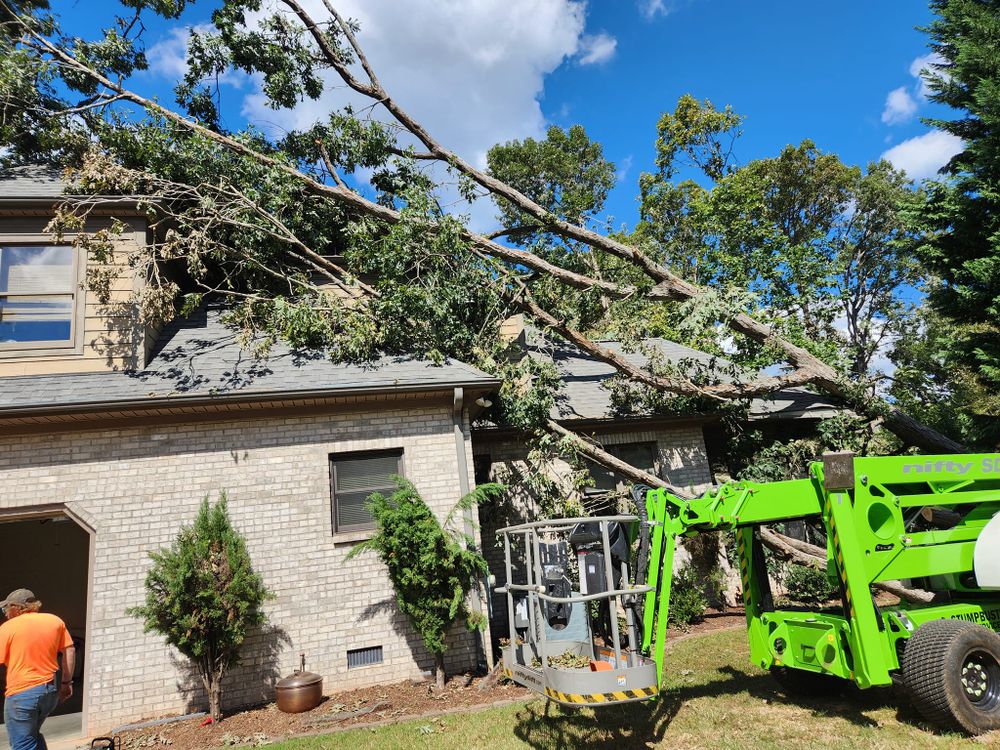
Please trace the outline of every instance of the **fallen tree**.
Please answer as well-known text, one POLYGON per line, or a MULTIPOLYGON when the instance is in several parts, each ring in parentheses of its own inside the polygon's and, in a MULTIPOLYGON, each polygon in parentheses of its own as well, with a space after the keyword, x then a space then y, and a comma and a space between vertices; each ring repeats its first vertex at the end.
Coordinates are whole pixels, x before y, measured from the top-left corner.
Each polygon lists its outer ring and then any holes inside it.
MULTIPOLYGON (((128 75, 144 64, 132 35, 145 5, 137 2, 134 16, 119 31, 98 42, 81 45, 57 33, 33 8, 2 1, 11 50, 29 54, 47 77, 57 76, 81 97, 75 103, 47 98, 42 117, 82 120, 103 146, 84 170, 84 186, 146 189, 153 198, 164 193, 160 206, 177 227, 163 257, 173 257, 236 251, 211 235, 223 226, 269 232, 284 250, 288 267, 274 268, 250 258, 237 258, 237 267, 289 278, 291 267, 316 271, 342 287, 350 287, 351 310, 327 311, 334 315, 363 315, 375 290, 357 282, 357 273, 332 261, 326 247, 317 247, 274 212, 257 210, 261 202, 232 182, 186 184, 164 178, 153 169, 130 169, 122 164, 120 134, 132 125, 113 116, 123 107, 135 104, 163 124, 163 132, 177 144, 194 139, 271 175, 292 181, 303 195, 337 206, 345 220, 400 227, 450 241, 449 248, 478 260, 504 313, 518 312, 636 382, 677 395, 714 399, 744 399, 791 386, 813 386, 861 413, 875 416, 905 443, 928 451, 951 452, 962 450, 958 443, 921 425, 851 381, 824 360, 745 313, 719 315, 719 321, 739 335, 780 352, 789 371, 742 380, 701 380, 636 366, 578 328, 550 299, 540 300, 538 278, 568 293, 598 293, 604 298, 670 304, 697 302, 710 296, 706 290, 682 278, 644 250, 566 219, 513 186, 478 168, 441 143, 383 87, 355 34, 356 27, 342 17, 329 0, 322 0, 326 17, 316 18, 299 0, 278 0, 274 12, 252 20, 248 16, 259 4, 228 0, 214 16, 217 31, 201 35, 189 51, 189 70, 182 97, 189 113, 177 112, 127 86, 128 75), (358 135, 377 141, 384 153, 374 161, 381 164, 392 154, 407 165, 437 163, 461 176, 470 192, 480 191, 535 223, 535 229, 574 245, 578 253, 601 252, 627 265, 639 282, 604 278, 554 260, 552 254, 497 242, 510 227, 487 236, 471 231, 435 209, 414 211, 414 196, 399 190, 390 200, 370 200, 348 186, 340 171, 357 166, 332 118, 324 124, 280 144, 224 131, 197 81, 233 68, 261 73, 274 106, 288 105, 297 96, 317 96, 322 87, 318 71, 333 71, 342 83, 385 113, 395 131, 369 124, 362 126, 348 114, 344 120, 358 135), (237 210, 228 213, 216 210, 223 193, 237 210), (180 186, 188 191, 186 203, 177 196, 180 186)), ((178 16, 183 7, 168 9, 167 15, 178 16)), ((17 107, 7 92, 6 108, 17 107)), ((211 291, 220 292, 225 285, 214 283, 211 291)))

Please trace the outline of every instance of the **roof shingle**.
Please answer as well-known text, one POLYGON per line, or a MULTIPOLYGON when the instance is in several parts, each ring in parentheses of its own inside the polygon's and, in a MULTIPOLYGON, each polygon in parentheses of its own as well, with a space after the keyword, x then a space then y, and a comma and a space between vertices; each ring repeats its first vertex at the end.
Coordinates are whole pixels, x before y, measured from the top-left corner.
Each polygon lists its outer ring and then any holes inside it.
POLYGON ((29 165, 25 166, 10 168, 0 173, 0 198, 20 200, 49 200, 53 201, 63 196, 66 184, 60 169, 44 165, 29 165))
POLYGON ((451 359, 441 366, 412 357, 384 357, 366 364, 337 363, 319 352, 298 352, 276 343, 266 359, 258 359, 240 346, 236 333, 223 324, 218 310, 200 310, 187 319, 174 321, 161 335, 161 346, 147 368, 137 372, 105 372, 0 378, 0 414, 55 408, 120 408, 124 405, 143 407, 166 401, 177 403, 206 400, 284 398, 390 391, 414 391, 457 386, 492 388, 498 381, 473 367, 451 359))

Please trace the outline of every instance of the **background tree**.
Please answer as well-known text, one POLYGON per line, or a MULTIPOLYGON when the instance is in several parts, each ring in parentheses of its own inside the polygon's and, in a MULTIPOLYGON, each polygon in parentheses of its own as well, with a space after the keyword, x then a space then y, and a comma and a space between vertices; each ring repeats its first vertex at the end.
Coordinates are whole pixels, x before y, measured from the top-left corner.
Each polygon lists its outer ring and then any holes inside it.
POLYGON ((955 340, 975 335, 963 329, 968 326, 944 317, 930 304, 924 304, 908 324, 907 330, 900 336, 889 355, 896 366, 888 391, 900 406, 926 423, 948 434, 960 436, 967 444, 981 446, 986 450, 995 450, 1000 444, 1000 420, 989 415, 1000 415, 1000 392, 988 386, 978 371, 965 360, 954 355, 955 340))
POLYGON ((183 527, 170 548, 150 553, 153 564, 147 575, 145 604, 128 610, 128 614, 143 619, 144 631, 158 633, 193 663, 202 679, 208 696, 210 715, 215 722, 222 719, 223 680, 229 668, 238 663, 240 651, 249 634, 267 622, 261 606, 272 596, 266 589, 260 576, 254 572, 244 539, 231 525, 224 491, 213 506, 205 496, 193 525, 183 527))
MULTIPOLYGON (((952 323, 946 339, 937 338, 932 346, 944 344, 948 365, 973 374, 984 389, 995 394, 1000 388, 1000 3, 995 0, 934 0, 930 5, 938 16, 925 30, 939 61, 930 64, 925 73, 932 100, 957 110, 957 120, 935 119, 927 122, 964 140, 964 148, 942 170, 944 180, 926 183, 926 203, 915 215, 927 232, 920 256, 941 280, 930 289, 930 303, 937 314, 952 323)), ((982 437, 984 446, 995 447, 1000 439, 996 425, 1000 415, 995 398, 963 403, 964 418, 976 424, 973 431, 982 437)))
POLYGON ((470 630, 483 628, 486 624, 482 613, 468 609, 467 598, 479 578, 489 573, 485 558, 473 549, 469 539, 464 545, 450 526, 455 515, 496 496, 503 488, 494 484, 483 484, 461 499, 450 513, 443 526, 409 481, 396 476, 398 489, 388 498, 379 493, 372 494, 366 502, 376 525, 375 535, 354 547, 347 556, 348 560, 366 551, 375 551, 385 565, 396 596, 397 605, 413 626, 434 658, 437 689, 444 690, 446 678, 444 660, 447 632, 456 621, 464 620, 470 630))
MULTIPOLYGON (((550 127, 544 142, 529 138, 494 146, 487 154, 488 174, 518 191, 561 220, 580 227, 600 228, 600 217, 606 198, 615 181, 615 166, 604 158, 601 145, 589 139, 583 127, 575 125, 565 131, 556 126, 550 127)), ((503 228, 489 236, 494 239, 503 237, 556 265, 602 281, 609 275, 620 275, 623 269, 606 253, 591 248, 585 244, 549 232, 543 224, 511 202, 500 200, 497 220, 503 228)), ((591 294, 567 295, 558 280, 539 278, 530 285, 536 301, 554 313, 572 319, 581 330, 592 331, 607 325, 613 301, 598 290, 591 294)))
MULTIPOLYGON (((908 301, 922 282, 921 269, 913 258, 905 205, 912 201, 907 178, 885 161, 869 164, 866 171, 843 164, 836 155, 823 153, 810 141, 784 148, 778 156, 737 166, 731 158, 740 120, 729 110, 719 113, 710 104, 684 97, 674 112, 663 115, 658 126, 658 174, 642 176, 642 219, 635 232, 635 242, 654 245, 665 262, 680 275, 719 290, 728 305, 737 305, 872 390, 879 374, 871 369, 878 356, 899 334, 913 307, 908 301), (710 180, 708 188, 690 179, 671 184, 669 177, 692 165, 701 170, 701 181, 710 180), (715 139, 698 137, 698 123, 709 128, 715 139), (713 143, 707 156, 692 148, 692 144, 713 143)), ((781 360, 781 353, 740 336, 733 341, 708 318, 709 329, 703 329, 688 343, 722 353, 721 338, 742 363, 767 366, 781 360)), ((670 335, 684 334, 685 325, 650 317, 670 335)))

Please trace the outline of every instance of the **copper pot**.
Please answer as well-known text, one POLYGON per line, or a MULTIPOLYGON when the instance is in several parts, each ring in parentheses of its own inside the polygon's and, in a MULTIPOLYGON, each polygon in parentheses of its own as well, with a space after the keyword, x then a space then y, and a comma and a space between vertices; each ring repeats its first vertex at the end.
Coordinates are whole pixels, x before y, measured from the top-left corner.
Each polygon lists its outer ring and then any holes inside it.
POLYGON ((278 709, 287 713, 298 713, 308 711, 316 707, 322 699, 322 676, 317 674, 305 671, 305 653, 300 655, 300 668, 291 675, 282 679, 276 683, 276 700, 278 709))

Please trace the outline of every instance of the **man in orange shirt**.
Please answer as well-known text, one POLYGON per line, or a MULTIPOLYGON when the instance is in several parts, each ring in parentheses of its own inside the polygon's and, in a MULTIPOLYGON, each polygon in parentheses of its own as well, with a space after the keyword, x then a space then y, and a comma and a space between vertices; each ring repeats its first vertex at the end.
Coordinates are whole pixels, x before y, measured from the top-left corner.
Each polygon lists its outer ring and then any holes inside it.
POLYGON ((75 647, 63 621, 55 615, 40 612, 41 604, 31 591, 18 588, 0 603, 7 620, 0 628, 0 664, 7 664, 7 685, 5 695, 4 717, 11 750, 48 750, 45 740, 41 733, 41 725, 54 708, 72 695, 72 678, 75 666, 75 647), (61 652, 62 656, 61 668, 57 658, 61 652))

